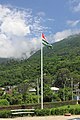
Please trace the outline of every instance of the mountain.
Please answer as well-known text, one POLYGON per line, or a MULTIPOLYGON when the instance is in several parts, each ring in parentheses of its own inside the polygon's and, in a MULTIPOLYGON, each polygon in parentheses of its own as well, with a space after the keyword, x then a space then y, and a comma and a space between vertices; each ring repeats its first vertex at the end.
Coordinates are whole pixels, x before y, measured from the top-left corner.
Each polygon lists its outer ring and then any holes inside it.
MULTIPOLYGON (((53 44, 53 49, 50 49, 46 47, 44 47, 44 83, 57 86, 58 87, 63 87, 64 82, 66 82, 67 87, 70 83, 71 79, 73 79, 73 82, 76 83, 80 81, 80 34, 78 35, 71 36, 65 39, 60 41, 53 44)), ((40 80, 40 50, 39 50, 29 58, 24 60, 19 61, 13 60, 7 61, 7 62, 0 65, 0 86, 11 85, 16 85, 21 83, 27 80, 31 83, 34 82, 36 83, 36 79, 39 78, 40 80)))

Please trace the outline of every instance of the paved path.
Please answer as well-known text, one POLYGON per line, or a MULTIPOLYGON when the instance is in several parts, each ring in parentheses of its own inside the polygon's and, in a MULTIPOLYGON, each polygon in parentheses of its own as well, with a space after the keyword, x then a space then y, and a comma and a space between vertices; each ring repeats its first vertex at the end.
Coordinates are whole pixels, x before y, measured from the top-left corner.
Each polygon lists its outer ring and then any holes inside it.
MULTIPOLYGON (((70 120, 72 118, 79 118, 78 120, 80 119, 80 116, 80 115, 73 115, 69 116, 51 116, 37 117, 24 117, 10 118, 0 118, 0 120, 70 120)), ((74 119, 76 120, 78 119, 74 119)))

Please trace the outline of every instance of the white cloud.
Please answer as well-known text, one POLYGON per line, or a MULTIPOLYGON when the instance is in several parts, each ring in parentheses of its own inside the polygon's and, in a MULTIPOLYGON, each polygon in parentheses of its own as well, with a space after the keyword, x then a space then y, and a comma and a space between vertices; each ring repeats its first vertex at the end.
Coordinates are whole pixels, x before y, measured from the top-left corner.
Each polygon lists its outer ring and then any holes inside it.
POLYGON ((72 10, 72 11, 77 12, 79 12, 80 10, 80 0, 69 0, 72 10))
POLYGON ((32 51, 32 53, 33 53, 40 48, 40 41, 41 43, 40 38, 36 39, 38 38, 34 38, 30 40, 25 41, 27 40, 25 39, 21 40, 23 39, 21 39, 13 41, 12 41, 3 34, 0 34, 0 57, 7 57, 5 58, 9 57, 13 57, 17 58, 28 57, 26 58, 30 57, 32 51))
POLYGON ((39 16, 38 14, 34 16, 33 14, 32 16, 32 10, 29 9, 25 10, 20 9, 6 6, 0 5, 0 57, 10 57, 21 58, 22 56, 25 57, 25 54, 28 58, 31 54, 31 52, 34 52, 40 48, 40 42, 41 42, 39 37, 40 37, 41 32, 47 30, 45 29, 49 29, 48 28, 41 25, 43 18, 42 20, 42 16, 44 16, 44 13, 39 13, 39 16), (36 38, 32 36, 37 36, 36 38))
POLYGON ((3 18, 6 17, 9 13, 10 15, 11 10, 4 6, 0 5, 0 21, 5 19, 3 18))
POLYGON ((69 25, 72 27, 75 27, 79 22, 80 24, 80 20, 72 21, 73 20, 68 20, 67 23, 69 25))
POLYGON ((74 6, 74 10, 75 12, 79 12, 80 10, 80 3, 77 4, 79 5, 74 6))
POLYGON ((80 33, 80 29, 74 29, 76 30, 67 29, 69 30, 65 30, 61 32, 58 32, 54 35, 53 35, 52 39, 54 40, 51 42, 57 42, 64 39, 65 38, 66 38, 71 35, 78 34, 80 33))
POLYGON ((80 2, 80 0, 70 0, 68 1, 72 4, 76 4, 80 2))
POLYGON ((18 19, 13 18, 13 20, 11 17, 7 17, 7 19, 6 17, 1 26, 1 30, 2 32, 7 34, 10 35, 23 36, 28 35, 26 34, 30 33, 29 26, 26 26, 25 22, 24 24, 24 20, 18 19))
POLYGON ((39 11, 37 15, 41 16, 45 16, 45 13, 41 11, 40 13, 39 11))
POLYGON ((53 19, 49 18, 48 21, 53 21, 54 23, 55 19, 53 19))
POLYGON ((0 57, 7 57, 8 56, 12 57, 12 53, 14 52, 14 49, 11 42, 6 36, 7 35, 1 34, 0 35, 0 57))
POLYGON ((4 6, 1 6, 0 4, 0 22, 1 24, 0 28, 3 33, 10 35, 23 36, 27 35, 27 33, 30 33, 29 27, 30 26, 26 25, 25 21, 26 22, 24 18, 25 17, 25 13, 23 13, 19 11, 13 9, 13 10, 4 6))

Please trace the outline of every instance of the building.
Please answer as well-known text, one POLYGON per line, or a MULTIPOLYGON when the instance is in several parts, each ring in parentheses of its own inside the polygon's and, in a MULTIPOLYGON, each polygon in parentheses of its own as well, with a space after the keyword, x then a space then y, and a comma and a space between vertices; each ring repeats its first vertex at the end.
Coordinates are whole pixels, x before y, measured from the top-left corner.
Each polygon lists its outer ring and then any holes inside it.
POLYGON ((51 90, 55 92, 55 93, 59 91, 59 88, 55 87, 51 87, 51 90))

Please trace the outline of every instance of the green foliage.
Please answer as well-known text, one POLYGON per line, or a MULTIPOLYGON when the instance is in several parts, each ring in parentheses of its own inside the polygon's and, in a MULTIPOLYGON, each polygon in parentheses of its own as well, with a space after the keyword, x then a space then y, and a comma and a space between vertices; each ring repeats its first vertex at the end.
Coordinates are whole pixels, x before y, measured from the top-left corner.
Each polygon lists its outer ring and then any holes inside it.
POLYGON ((79 115, 80 113, 80 107, 77 105, 73 105, 75 106, 69 106, 71 107, 67 106, 60 107, 49 109, 45 109, 39 110, 38 108, 35 112, 36 117, 37 116, 41 116, 52 115, 64 115, 65 113, 69 113, 79 115))
POLYGON ((75 114, 75 109, 73 108, 69 108, 69 113, 74 114, 75 114))
POLYGON ((0 118, 6 118, 11 117, 11 111, 9 110, 0 110, 0 118))
POLYGON ((51 102, 53 97, 53 90, 52 92, 49 86, 50 85, 45 84, 44 87, 44 102, 51 102))
POLYGON ((22 99, 21 95, 17 95, 13 94, 15 95, 11 94, 12 95, 8 94, 6 94, 2 96, 2 98, 8 101, 10 105, 21 104, 22 99))
MULTIPOLYGON (((60 87, 64 87, 63 86, 65 82, 65 81, 68 82, 66 81, 66 77, 67 79, 70 78, 70 71, 66 68, 61 68, 61 70, 60 68, 56 74, 56 78, 54 79, 56 79, 55 84, 56 85, 60 87)), ((66 85, 68 84, 66 82, 66 85)))
POLYGON ((43 116, 50 115, 50 109, 36 109, 35 111, 35 115, 38 116, 43 116))
POLYGON ((78 115, 80 114, 80 108, 76 108, 75 110, 75 114, 78 115))
POLYGON ((51 115, 55 115, 55 109, 51 109, 51 115))
POLYGON ((71 88, 67 87, 66 87, 62 89, 61 87, 60 91, 59 89, 58 96, 61 100, 62 102, 64 100, 64 96, 63 96, 65 93, 65 99, 66 101, 71 100, 72 95, 71 90, 72 92, 71 88))
POLYGON ((9 104, 9 102, 5 99, 0 99, 0 106, 8 106, 9 104))
POLYGON ((27 98, 26 103, 37 103, 38 101, 38 96, 34 94, 31 94, 31 93, 27 95, 27 98))

